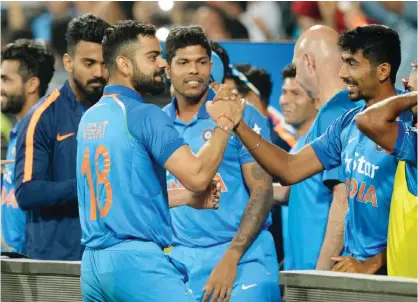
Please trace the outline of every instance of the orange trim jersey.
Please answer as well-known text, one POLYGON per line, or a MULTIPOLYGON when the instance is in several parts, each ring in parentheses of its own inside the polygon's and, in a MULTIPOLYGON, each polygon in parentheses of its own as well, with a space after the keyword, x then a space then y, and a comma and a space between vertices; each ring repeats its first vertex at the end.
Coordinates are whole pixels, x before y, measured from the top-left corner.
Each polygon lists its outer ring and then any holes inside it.
POLYGON ((15 194, 19 207, 28 212, 27 227, 27 255, 33 258, 47 260, 80 260, 82 252, 80 243, 81 233, 78 212, 76 180, 76 136, 78 125, 85 110, 76 99, 68 81, 59 89, 54 91, 40 101, 40 105, 29 115, 23 119, 16 143, 15 194))

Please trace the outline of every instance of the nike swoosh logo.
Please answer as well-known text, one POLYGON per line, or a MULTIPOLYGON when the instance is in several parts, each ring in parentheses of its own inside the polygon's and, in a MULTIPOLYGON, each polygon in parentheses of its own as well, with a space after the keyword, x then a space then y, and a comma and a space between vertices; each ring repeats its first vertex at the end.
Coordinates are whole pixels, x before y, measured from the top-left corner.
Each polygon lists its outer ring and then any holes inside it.
POLYGON ((246 290, 253 287, 257 286, 257 284, 252 284, 247 286, 243 284, 242 286, 242 290, 246 290))
POLYGON ((355 139, 358 137, 353 137, 351 138, 350 138, 348 143, 350 143, 355 139))
POLYGON ((62 141, 74 135, 76 133, 68 133, 70 134, 63 135, 57 134, 57 141, 62 141))

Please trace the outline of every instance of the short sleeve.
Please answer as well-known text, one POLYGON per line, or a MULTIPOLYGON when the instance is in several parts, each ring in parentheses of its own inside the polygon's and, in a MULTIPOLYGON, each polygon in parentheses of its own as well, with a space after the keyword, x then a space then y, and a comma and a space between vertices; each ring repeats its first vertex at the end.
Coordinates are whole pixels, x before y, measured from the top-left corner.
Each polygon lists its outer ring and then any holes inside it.
MULTIPOLYGON (((256 109, 251 107, 247 105, 248 111, 247 108, 243 118, 247 125, 251 127, 253 130, 259 134, 265 139, 271 142, 271 130, 267 118, 263 117, 256 109)), ((243 165, 247 163, 254 162, 256 161, 248 150, 241 143, 239 150, 239 156, 240 164, 243 165)))
POLYGON ((341 158, 342 146, 341 142, 342 122, 342 118, 339 118, 333 122, 323 135, 313 141, 311 145, 318 158, 326 170, 330 170, 333 168, 338 167, 341 163, 341 158))
POLYGON ((405 122, 401 121, 397 121, 398 129, 398 135, 396 141, 395 146, 391 153, 392 155, 396 156, 399 160, 407 162, 417 167, 417 128, 409 126, 405 122))
POLYGON ((175 128, 173 123, 166 114, 159 107, 152 105, 148 105, 144 108, 137 107, 131 110, 128 114, 128 127, 130 132, 136 140, 142 142, 155 160, 162 166, 163 166, 168 159, 177 149, 186 144, 175 128))
POLYGON ((327 187, 331 187, 339 183, 344 183, 345 181, 345 176, 344 169, 342 165, 339 166, 330 170, 328 170, 324 171, 323 176, 323 182, 327 187))

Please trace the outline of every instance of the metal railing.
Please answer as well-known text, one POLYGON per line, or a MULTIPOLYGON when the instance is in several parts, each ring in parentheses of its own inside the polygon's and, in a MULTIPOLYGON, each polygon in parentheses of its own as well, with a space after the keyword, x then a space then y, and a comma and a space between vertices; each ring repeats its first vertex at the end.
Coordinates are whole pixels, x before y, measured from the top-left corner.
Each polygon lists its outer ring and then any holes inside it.
MULTIPOLYGON (((329 272, 323 271, 285 271, 280 273, 280 283, 286 286, 286 302, 317 302, 321 301, 332 302, 348 302, 352 301, 359 302, 408 302, 417 301, 417 292, 418 280, 405 278, 329 272)), ((1 259, 1 301, 8 302, 27 302, 31 301, 38 302, 77 302, 82 301, 80 290, 80 262, 54 261, 42 261, 23 259, 1 259)))
POLYGON ((414 279, 371 275, 344 273, 340 273, 325 271, 284 271, 280 273, 280 283, 286 286, 286 301, 289 302, 351 302, 375 302, 417 302, 417 292, 418 280, 414 279))

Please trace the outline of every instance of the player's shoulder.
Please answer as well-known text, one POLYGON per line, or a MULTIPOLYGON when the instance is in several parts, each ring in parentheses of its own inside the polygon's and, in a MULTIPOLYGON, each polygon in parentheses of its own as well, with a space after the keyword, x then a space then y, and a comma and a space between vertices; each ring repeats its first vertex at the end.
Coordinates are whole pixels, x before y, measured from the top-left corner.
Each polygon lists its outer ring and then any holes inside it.
POLYGON ((243 118, 245 121, 249 121, 255 118, 259 118, 258 119, 262 118, 267 120, 257 108, 251 104, 250 105, 247 101, 243 114, 243 118))
POLYGON ((20 125, 21 129, 23 128, 27 128, 30 123, 34 124, 36 125, 35 130, 39 130, 40 126, 47 124, 46 127, 52 121, 52 117, 56 103, 60 97, 60 90, 55 90, 39 99, 39 100, 22 119, 20 125))
POLYGON ((154 123, 161 123, 165 121, 168 117, 159 106, 153 104, 143 103, 137 102, 132 103, 128 106, 126 110, 127 112, 127 116, 128 124, 135 123, 135 124, 154 123))
POLYGON ((366 106, 360 106, 362 107, 357 107, 347 111, 339 118, 339 120, 343 128, 352 122, 353 122, 354 118, 356 115, 364 110, 365 110, 366 106))
POLYGON ((170 116, 171 112, 172 114, 174 104, 172 103, 174 102, 171 102, 169 103, 162 108, 162 111, 166 114, 170 116))

